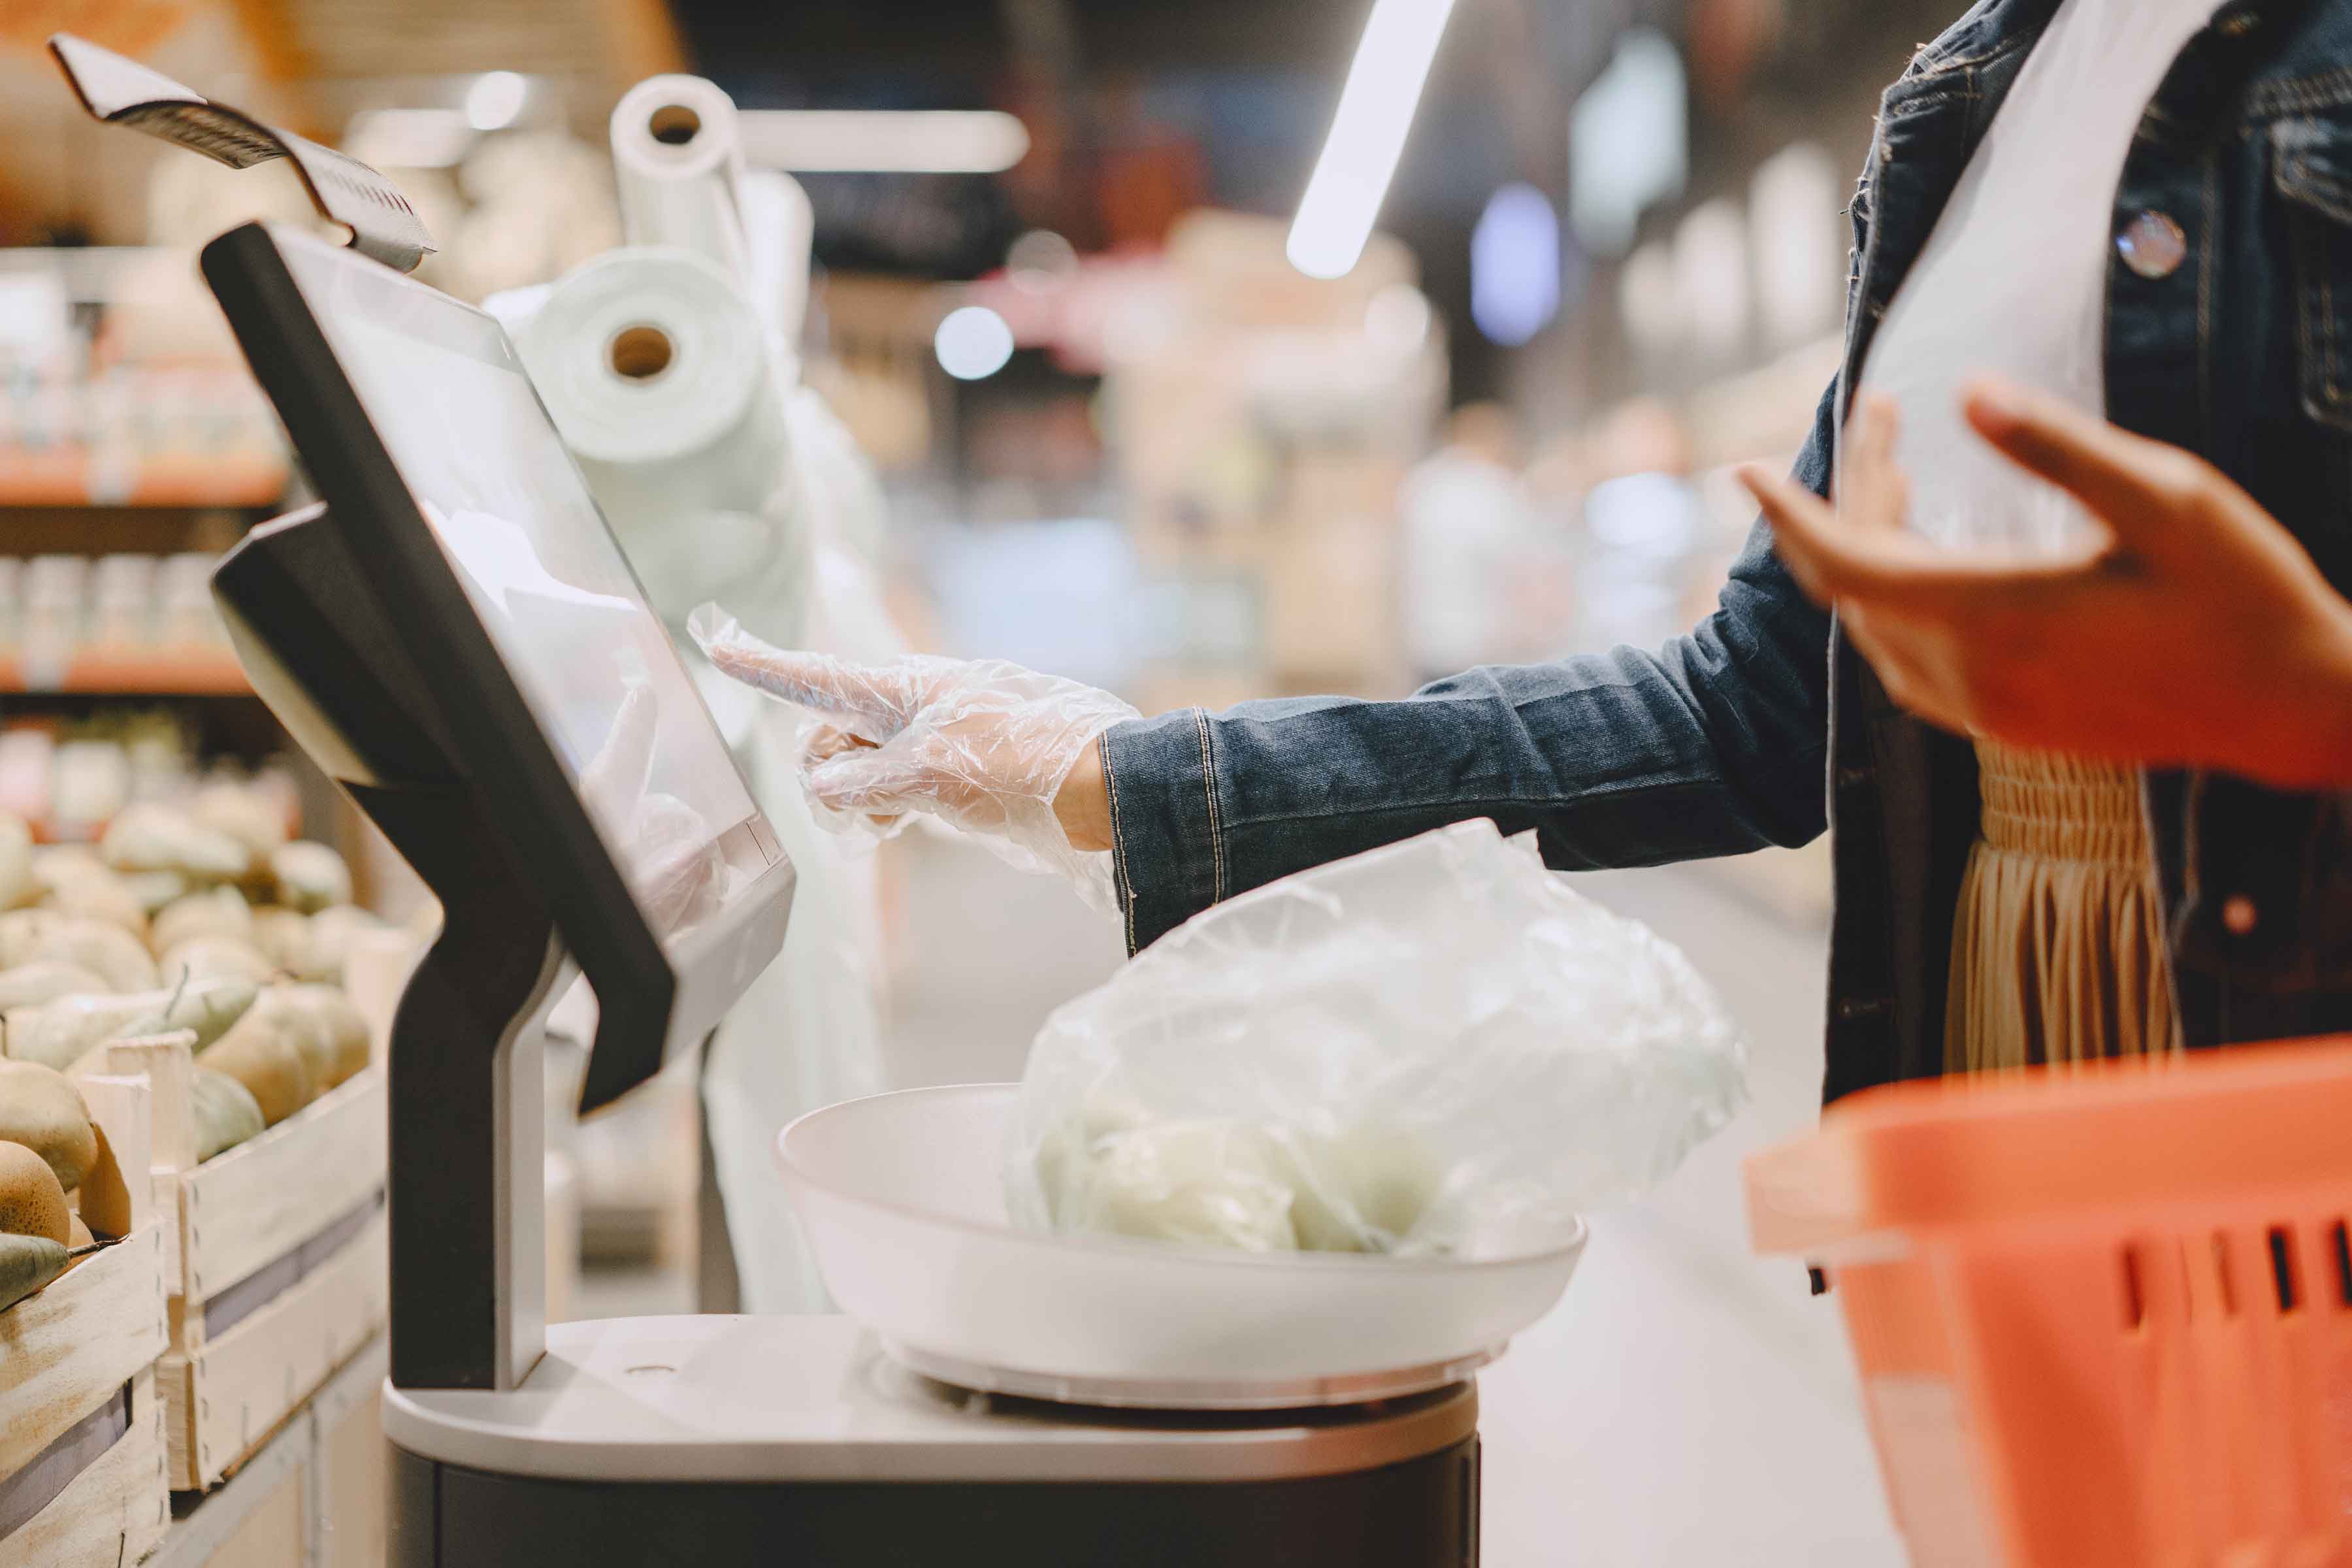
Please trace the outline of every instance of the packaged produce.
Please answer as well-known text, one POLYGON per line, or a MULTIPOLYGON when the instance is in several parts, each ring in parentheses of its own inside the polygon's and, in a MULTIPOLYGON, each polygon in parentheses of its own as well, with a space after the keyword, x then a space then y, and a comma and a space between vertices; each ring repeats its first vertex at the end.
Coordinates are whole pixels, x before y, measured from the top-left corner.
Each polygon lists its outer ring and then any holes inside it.
POLYGON ((1255 1250, 1316 1249, 1476 1258, 1516 1255, 1575 1235, 1580 1210, 1646 1190, 1731 1117, 1743 1099, 1743 1047, 1719 1001, 1677 951, 1645 929, 1584 899, 1542 865, 1532 840, 1505 840, 1490 822, 1465 824, 1312 870, 1213 907, 1050 1018, 1032 1051, 1007 1159, 1007 1203, 1016 1223, 1036 1229, 1119 1234, 1255 1250))
POLYGON ((100 856, 111 868, 126 872, 173 871, 199 884, 236 880, 247 875, 253 859, 245 846, 230 835, 202 825, 187 813, 163 804, 143 802, 125 807, 112 818, 100 840, 100 856))
POLYGON ((268 854, 268 867, 276 888, 278 902, 291 910, 310 913, 350 903, 354 893, 350 870, 339 854, 328 846, 304 839, 281 845, 268 854))
POLYGON ((183 984, 132 993, 63 996, 34 1007, 13 1008, 0 1014, 0 1052, 14 1060, 37 1062, 61 1070, 104 1042, 184 1028, 195 1032, 198 1049, 224 1034, 252 1004, 258 989, 255 983, 239 975, 192 978, 183 984))
POLYGON ((267 1121, 257 1101, 242 1082, 221 1072, 199 1066, 192 1074, 191 1088, 196 1134, 196 1160, 200 1163, 257 1135, 265 1130, 267 1121))
POLYGON ((27 1149, 44 1160, 64 1192, 79 1187, 96 1163, 99 1153, 98 1137, 79 1092, 64 1074, 32 1062, 0 1061, 0 1142, 27 1149))
POLYGON ((38 960, 0 972, 0 1011, 37 1005, 68 994, 106 993, 108 986, 100 977, 79 965, 58 960, 38 960))
POLYGON ((0 1235, 42 1237, 63 1247, 68 1239, 68 1212, 64 1191, 52 1169, 36 1152, 16 1143, 0 1142, 0 1235))
POLYGON ((187 894, 163 908, 154 917, 149 931, 150 947, 159 955, 184 942, 200 937, 222 937, 250 943, 253 931, 251 907, 235 888, 223 886, 187 894))
POLYGON ((57 1241, 45 1237, 0 1234, 0 1310, 5 1310, 54 1280, 65 1268, 69 1258, 68 1247, 57 1241))
POLYGON ((121 991, 142 990, 157 984, 156 964, 138 938, 120 927, 85 917, 41 910, 21 910, 0 915, 0 968, 9 968, 47 958, 76 963, 100 975, 109 987, 121 991))

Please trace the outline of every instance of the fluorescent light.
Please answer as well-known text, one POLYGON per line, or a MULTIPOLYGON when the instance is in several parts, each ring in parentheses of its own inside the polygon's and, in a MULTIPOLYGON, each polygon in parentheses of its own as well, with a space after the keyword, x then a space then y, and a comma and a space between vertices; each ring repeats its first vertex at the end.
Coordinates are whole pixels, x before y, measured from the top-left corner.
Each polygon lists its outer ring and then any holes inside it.
POLYGON ((522 109, 529 89, 525 79, 513 71, 496 70, 477 77, 467 89, 465 101, 466 116, 471 127, 483 132, 501 129, 512 123, 522 109))
POLYGON ((792 172, 997 173, 1015 165, 1027 153, 1031 139, 1017 117, 1002 111, 773 110, 744 110, 737 116, 745 158, 753 164, 792 172))
POLYGON ((995 374, 1010 361, 1015 348, 1014 338, 1009 323, 997 311, 983 306, 964 306, 950 312, 940 321, 935 335, 934 349, 943 371, 958 380, 977 381, 995 374))
POLYGON ((1307 185, 1288 237, 1286 254, 1294 266, 1311 278, 1337 279, 1351 270, 1363 252, 1389 185, 1454 0, 1376 0, 1346 82, 1326 146, 1307 185))

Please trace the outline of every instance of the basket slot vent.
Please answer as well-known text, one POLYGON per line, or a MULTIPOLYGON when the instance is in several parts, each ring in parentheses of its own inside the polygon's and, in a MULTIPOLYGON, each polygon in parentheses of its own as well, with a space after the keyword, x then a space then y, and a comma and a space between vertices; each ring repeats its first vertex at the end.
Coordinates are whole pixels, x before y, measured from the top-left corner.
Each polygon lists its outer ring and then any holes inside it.
POLYGON ((2333 1257, 2338 1305, 2352 1310, 2352 1241, 2348 1241, 2346 1223, 2339 1219, 2330 1229, 2330 1249, 2333 1257))
POLYGON ((2120 1251, 2124 1288, 2125 1321, 2127 1329, 2137 1330, 2145 1324, 2147 1311, 2147 1300, 2141 1274, 2140 1258, 2137 1248, 2127 1246, 2120 1251))
POLYGON ((2272 1226, 2267 1234, 2273 1283, 2277 1309, 2282 1315, 2294 1312, 2301 1303, 2302 1294, 2294 1234, 2285 1226, 2272 1226))
POLYGON ((2226 1317, 2236 1316, 2238 1306, 2229 1247, 2225 1234, 2216 1230, 2210 1238, 2214 1274, 2221 1312, 2226 1317))

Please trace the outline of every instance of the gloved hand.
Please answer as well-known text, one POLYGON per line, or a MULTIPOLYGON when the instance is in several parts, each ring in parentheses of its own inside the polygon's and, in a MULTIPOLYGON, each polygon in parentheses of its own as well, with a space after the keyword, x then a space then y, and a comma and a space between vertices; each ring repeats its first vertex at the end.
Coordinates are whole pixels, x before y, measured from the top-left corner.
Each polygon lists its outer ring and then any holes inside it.
POLYGON ((855 666, 824 655, 779 650, 749 635, 716 605, 704 605, 690 618, 688 631, 717 670, 770 694, 814 710, 830 721, 806 742, 807 786, 819 805, 887 827, 908 812, 925 812, 978 836, 1003 858, 1026 870, 1060 872, 1098 910, 1117 910, 1109 852, 1074 845, 1055 808, 1056 797, 1104 731, 1139 712, 1109 693, 1001 661, 961 661, 917 655, 873 666, 855 666))

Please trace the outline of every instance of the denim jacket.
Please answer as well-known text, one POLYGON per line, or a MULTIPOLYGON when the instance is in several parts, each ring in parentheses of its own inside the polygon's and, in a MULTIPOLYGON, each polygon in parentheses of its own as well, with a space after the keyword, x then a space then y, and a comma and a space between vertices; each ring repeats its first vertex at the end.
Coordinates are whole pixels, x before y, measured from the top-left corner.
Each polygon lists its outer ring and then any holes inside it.
MULTIPOLYGON (((1759 524, 1708 619, 1655 653, 1624 649, 1536 667, 1483 668, 1439 682, 1404 701, 1278 700, 1129 722, 1106 737, 1118 880, 1133 950, 1213 902, 1286 874, 1467 816, 1538 833, 1547 862, 1564 869, 1636 866, 1804 843, 1833 825, 1835 879, 1825 1097, 1942 1070, 1944 1001, 1956 901, 1979 811, 1971 745, 1897 710, 1868 668, 1779 564, 1759 524)), ((2120 245, 2109 255, 2105 354, 2108 416, 2126 428, 2196 451, 2235 479, 2294 531, 2338 590, 2352 589, 2352 0, 2233 0, 2184 47, 2145 111, 2122 169, 2110 220, 2118 237, 2147 214, 2168 217, 2187 238, 2181 257, 2120 245)), ((2352 1027, 2352 796, 2278 794, 2217 773, 2148 771, 2142 781, 2184 1037, 2200 1047, 2352 1027)), ((1838 431, 1874 330, 2058 0, 1983 0, 1915 58, 1884 97, 1870 159, 1855 192, 1843 370, 1822 400, 1796 478, 1826 494, 1838 431)))

